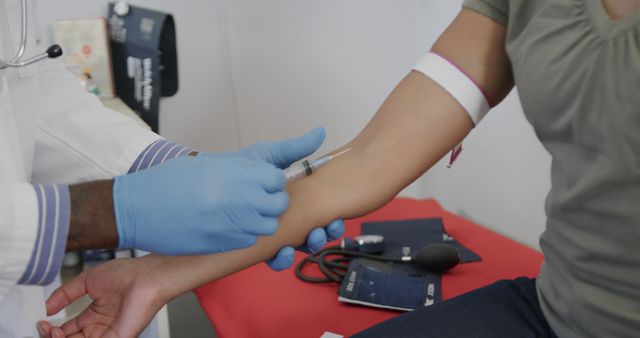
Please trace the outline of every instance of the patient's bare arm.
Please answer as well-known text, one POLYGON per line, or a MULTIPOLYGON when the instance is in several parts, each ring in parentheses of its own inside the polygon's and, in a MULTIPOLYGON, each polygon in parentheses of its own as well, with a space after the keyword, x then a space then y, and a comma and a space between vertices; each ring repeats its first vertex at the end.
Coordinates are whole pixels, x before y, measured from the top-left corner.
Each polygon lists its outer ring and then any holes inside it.
MULTIPOLYGON (((269 258, 282 246, 302 243, 309 230, 339 218, 351 218, 365 214, 382 206, 423 173, 464 138, 473 126, 466 112, 452 97, 427 77, 417 72, 411 72, 398 85, 384 103, 375 116, 357 137, 342 149, 351 149, 314 173, 287 186, 291 198, 290 206, 281 219, 281 226, 275 235, 259 239, 255 246, 241 250, 206 256, 165 258, 166 269, 164 274, 176 292, 181 292, 240 270, 269 258)), ((500 102, 513 86, 509 63, 504 50, 505 27, 474 12, 464 10, 432 48, 464 68, 483 88, 493 102, 500 102)))

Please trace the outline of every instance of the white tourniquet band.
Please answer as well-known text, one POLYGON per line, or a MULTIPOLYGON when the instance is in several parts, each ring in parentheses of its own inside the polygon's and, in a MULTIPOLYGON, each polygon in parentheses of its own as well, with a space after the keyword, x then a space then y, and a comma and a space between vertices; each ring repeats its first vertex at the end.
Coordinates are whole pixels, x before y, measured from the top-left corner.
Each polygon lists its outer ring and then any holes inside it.
POLYGON ((486 115, 490 108, 489 104, 483 93, 473 80, 466 75, 462 70, 441 56, 435 53, 429 52, 423 57, 413 69, 429 77, 444 89, 457 100, 460 105, 466 110, 475 125, 486 115))

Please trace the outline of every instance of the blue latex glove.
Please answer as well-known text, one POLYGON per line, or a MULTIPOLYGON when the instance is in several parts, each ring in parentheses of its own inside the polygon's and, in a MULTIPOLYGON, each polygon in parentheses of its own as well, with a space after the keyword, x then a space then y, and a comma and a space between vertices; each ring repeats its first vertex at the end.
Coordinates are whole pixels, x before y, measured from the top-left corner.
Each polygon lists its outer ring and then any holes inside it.
MULTIPOLYGON (((325 138, 325 131, 321 128, 316 128, 308 133, 300 137, 274 142, 259 142, 240 150, 228 153, 216 154, 200 153, 204 156, 223 157, 240 157, 269 163, 281 169, 285 169, 295 162, 301 160, 315 152, 321 145, 325 138)), ((332 241, 342 236, 345 230, 343 221, 339 220, 333 222, 325 228, 317 228, 311 231, 307 238, 306 245, 297 249, 307 252, 314 252, 320 250, 328 241, 332 241)), ((277 253, 275 257, 266 262, 272 269, 278 271, 283 270, 291 266, 294 260, 294 249, 291 247, 284 247, 277 253)))
POLYGON ((205 254, 227 251, 251 246, 256 242, 257 236, 274 234, 279 224, 278 218, 288 206, 288 195, 283 190, 286 182, 283 172, 269 163, 254 161, 239 157, 218 158, 212 157, 181 157, 133 174, 116 177, 113 188, 114 208, 119 236, 119 248, 135 248, 157 253, 173 255, 205 254))
MULTIPOLYGON (((328 242, 333 241, 339 238, 344 234, 345 228, 344 222, 341 220, 337 220, 330 223, 326 228, 316 228, 311 231, 307 238, 306 245, 296 248, 299 250, 309 253, 317 252, 323 248, 328 242)), ((279 250, 275 257, 266 262, 269 267, 276 271, 284 270, 292 266, 294 262, 294 247, 288 246, 279 250)))

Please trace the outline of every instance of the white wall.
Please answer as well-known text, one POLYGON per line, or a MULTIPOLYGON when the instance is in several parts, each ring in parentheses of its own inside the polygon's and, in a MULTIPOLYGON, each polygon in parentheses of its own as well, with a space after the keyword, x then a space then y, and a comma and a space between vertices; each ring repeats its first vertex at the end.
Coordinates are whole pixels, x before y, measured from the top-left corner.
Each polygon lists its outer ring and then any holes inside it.
MULTIPOLYGON (((232 68, 237 104, 241 139, 244 145, 260 139, 276 139, 299 134, 314 126, 321 125, 327 129, 328 138, 321 151, 333 149, 347 142, 359 132, 395 85, 407 72, 420 54, 416 43, 418 30, 418 1, 357 0, 346 1, 340 0, 310 1, 288 0, 258 1, 251 0, 228 0, 232 68)), ((408 193, 416 195, 418 190, 414 186, 408 193)))
MULTIPOLYGON (((178 95, 161 101, 161 133, 168 138, 206 150, 228 150, 263 139, 278 139, 297 135, 317 125, 327 128, 328 138, 321 151, 327 151, 348 141, 357 134, 374 113, 386 96, 458 12, 461 1, 400 0, 305 0, 197 0, 183 1, 161 0, 139 0, 132 3, 173 13, 177 24, 181 89, 178 95)), ((516 96, 512 95, 476 128, 464 143, 465 149, 452 169, 445 169, 442 162, 402 194, 417 197, 435 197, 446 207, 533 247, 537 247, 537 238, 544 226, 543 200, 549 185, 549 156, 540 145, 525 120, 516 96)), ((58 0, 38 2, 41 26, 45 27, 52 19, 103 15, 106 11, 106 0, 58 0)))
MULTIPOLYGON (((231 84, 228 50, 226 46, 228 39, 224 0, 191 0, 185 1, 163 0, 135 0, 128 3, 172 13, 176 23, 180 88, 175 96, 161 99, 160 133, 169 139, 204 150, 215 151, 234 149, 240 145, 234 95, 231 84)), ((43 33, 43 46, 51 43, 50 22, 57 19, 106 16, 108 0, 39 0, 36 8, 39 25, 43 33)))

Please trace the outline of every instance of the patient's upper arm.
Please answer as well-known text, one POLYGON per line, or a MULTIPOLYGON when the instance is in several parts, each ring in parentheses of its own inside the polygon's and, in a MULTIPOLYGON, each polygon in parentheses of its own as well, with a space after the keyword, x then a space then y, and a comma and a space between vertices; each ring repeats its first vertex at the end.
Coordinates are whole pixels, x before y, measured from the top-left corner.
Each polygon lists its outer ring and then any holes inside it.
POLYGON ((431 50, 445 57, 461 68, 479 85, 486 96, 491 106, 496 106, 509 92, 513 86, 513 78, 510 62, 505 48, 506 30, 505 26, 475 11, 463 9, 434 44, 431 50))

